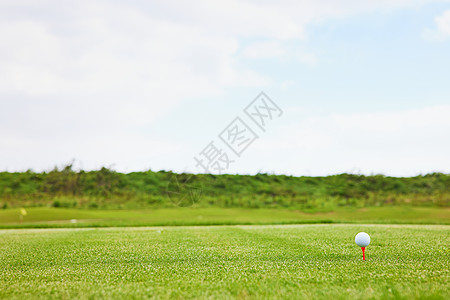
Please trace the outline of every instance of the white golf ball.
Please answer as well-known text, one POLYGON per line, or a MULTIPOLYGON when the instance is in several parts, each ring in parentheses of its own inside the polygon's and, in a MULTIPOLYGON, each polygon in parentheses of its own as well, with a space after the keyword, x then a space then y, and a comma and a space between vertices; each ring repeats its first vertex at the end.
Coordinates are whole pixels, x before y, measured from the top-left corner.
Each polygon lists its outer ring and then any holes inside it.
POLYGON ((367 233, 363 232, 359 232, 355 237, 355 241, 357 245, 361 247, 365 247, 369 245, 370 243, 370 237, 367 233))

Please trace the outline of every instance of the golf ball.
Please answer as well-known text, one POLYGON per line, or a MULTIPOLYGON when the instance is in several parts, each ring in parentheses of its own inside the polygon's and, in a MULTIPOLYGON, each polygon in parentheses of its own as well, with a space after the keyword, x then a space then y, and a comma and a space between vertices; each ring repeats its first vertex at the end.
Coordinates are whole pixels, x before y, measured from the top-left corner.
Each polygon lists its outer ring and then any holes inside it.
POLYGON ((355 241, 357 245, 361 247, 365 247, 369 245, 370 243, 370 237, 367 233, 363 232, 359 232, 355 237, 355 241))

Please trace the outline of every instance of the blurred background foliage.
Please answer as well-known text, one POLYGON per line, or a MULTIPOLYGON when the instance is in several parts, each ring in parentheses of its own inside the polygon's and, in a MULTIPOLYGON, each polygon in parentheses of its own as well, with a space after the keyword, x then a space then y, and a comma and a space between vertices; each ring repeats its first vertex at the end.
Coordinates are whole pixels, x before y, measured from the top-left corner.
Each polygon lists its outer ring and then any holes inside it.
POLYGON ((435 206, 448 207, 450 203, 450 174, 435 173, 413 177, 401 178, 378 175, 369 176, 348 174, 320 177, 298 177, 282 175, 258 174, 253 176, 245 175, 178 174, 164 171, 155 172, 151 171, 124 174, 105 168, 95 171, 74 171, 71 164, 60 169, 56 168, 49 172, 36 173, 30 170, 25 172, 0 172, 0 208, 52 206, 56 207, 102 209, 122 209, 155 208, 185 206, 208 207, 277 208, 289 208, 316 211, 330 211, 337 207, 344 206, 361 207, 398 205, 421 206, 435 206))

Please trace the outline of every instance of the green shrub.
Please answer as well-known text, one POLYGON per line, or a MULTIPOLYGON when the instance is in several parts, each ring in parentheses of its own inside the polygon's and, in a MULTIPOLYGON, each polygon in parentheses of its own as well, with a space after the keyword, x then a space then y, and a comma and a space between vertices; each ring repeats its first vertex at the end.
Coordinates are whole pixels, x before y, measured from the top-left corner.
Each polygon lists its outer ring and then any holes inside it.
POLYGON ((105 168, 95 171, 74 171, 71 164, 61 169, 56 168, 49 172, 37 173, 30 171, 19 173, 0 172, 0 201, 4 207, 51 206, 58 207, 101 208, 130 208, 187 206, 206 207, 210 206, 221 207, 246 207, 250 208, 271 207, 306 209, 329 209, 339 206, 349 206, 356 207, 390 205, 428 206, 450 207, 450 175, 446 174, 436 173, 406 178, 387 177, 382 175, 367 176, 348 174, 343 174, 324 177, 299 177, 280 175, 258 174, 254 176, 244 175, 179 174, 163 171, 155 172, 149 171, 124 174, 105 168))

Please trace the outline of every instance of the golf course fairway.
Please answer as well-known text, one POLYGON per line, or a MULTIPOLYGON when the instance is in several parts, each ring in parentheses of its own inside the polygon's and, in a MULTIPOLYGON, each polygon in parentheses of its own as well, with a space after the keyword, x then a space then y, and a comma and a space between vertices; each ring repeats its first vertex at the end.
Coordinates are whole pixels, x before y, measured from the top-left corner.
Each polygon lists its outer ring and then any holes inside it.
POLYGON ((90 228, 20 229, 0 229, 0 299, 54 298, 65 299, 145 298, 162 299, 174 298, 181 299, 239 298, 244 299, 339 299, 343 298, 378 299, 449 299, 450 225, 416 225, 310 224, 306 225, 262 225, 159 227, 90 228), (362 262, 361 249, 354 243, 355 234, 361 231, 369 233, 372 241, 366 250, 366 261, 362 262))

